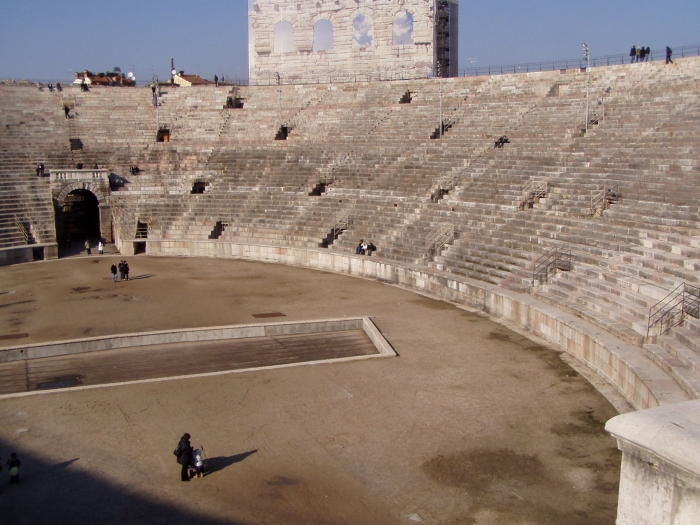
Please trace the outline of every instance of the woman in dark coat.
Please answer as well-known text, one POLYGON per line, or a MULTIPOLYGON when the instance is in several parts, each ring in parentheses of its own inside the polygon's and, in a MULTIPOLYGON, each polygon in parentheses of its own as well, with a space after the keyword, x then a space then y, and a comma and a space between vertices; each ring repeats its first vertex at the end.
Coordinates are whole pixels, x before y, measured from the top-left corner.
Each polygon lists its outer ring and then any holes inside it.
POLYGON ((189 474, 188 470, 193 461, 193 449, 190 443, 190 435, 186 432, 180 440, 174 454, 177 456, 177 461, 181 466, 181 481, 189 481, 189 474))

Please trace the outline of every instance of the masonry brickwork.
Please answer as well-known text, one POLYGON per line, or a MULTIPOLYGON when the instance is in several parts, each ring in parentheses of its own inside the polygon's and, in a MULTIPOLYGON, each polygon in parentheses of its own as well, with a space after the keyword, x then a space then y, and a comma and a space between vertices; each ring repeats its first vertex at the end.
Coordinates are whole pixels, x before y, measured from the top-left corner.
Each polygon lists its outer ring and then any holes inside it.
POLYGON ((250 13, 251 23, 249 37, 250 81, 252 85, 276 83, 276 72, 284 83, 344 81, 398 78, 424 78, 432 75, 435 57, 434 16, 435 4, 433 0, 380 0, 371 2, 366 0, 321 0, 315 3, 289 0, 258 0, 250 13), (394 45, 393 29, 396 16, 408 12, 413 20, 412 44, 394 45), (322 20, 329 20, 333 28, 333 49, 313 51, 315 25, 322 20), (281 22, 288 22, 293 27, 294 50, 283 52, 275 49, 274 40, 275 26, 281 22), (354 23, 358 17, 363 17, 372 37, 371 45, 358 41, 354 23))

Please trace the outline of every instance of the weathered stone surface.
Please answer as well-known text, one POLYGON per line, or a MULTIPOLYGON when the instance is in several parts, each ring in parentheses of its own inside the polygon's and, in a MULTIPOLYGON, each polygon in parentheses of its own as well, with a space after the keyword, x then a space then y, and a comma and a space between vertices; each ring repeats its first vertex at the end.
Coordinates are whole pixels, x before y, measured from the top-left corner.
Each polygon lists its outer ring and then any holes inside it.
POLYGON ((435 47, 433 16, 434 4, 432 0, 405 0, 401 2, 387 1, 324 0, 314 3, 289 0, 258 0, 250 13, 251 21, 249 36, 250 84, 274 84, 278 73, 283 83, 346 81, 397 78, 421 78, 429 76, 433 71, 435 47), (413 16, 413 43, 394 45, 393 30, 395 16, 404 11, 413 16), (313 51, 314 27, 319 20, 329 20, 333 27, 333 50, 313 51), (276 50, 274 44, 275 25, 285 21, 292 24, 294 40, 294 50, 286 52, 276 50), (354 37, 353 23, 358 16, 364 16, 367 23, 371 23, 372 44, 354 37))

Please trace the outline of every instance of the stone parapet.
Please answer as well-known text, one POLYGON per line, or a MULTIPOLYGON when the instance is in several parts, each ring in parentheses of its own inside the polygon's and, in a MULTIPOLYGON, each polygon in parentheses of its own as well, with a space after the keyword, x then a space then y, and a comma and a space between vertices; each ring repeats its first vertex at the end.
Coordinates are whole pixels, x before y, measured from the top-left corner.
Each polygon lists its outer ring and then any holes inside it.
POLYGON ((616 525, 696 525, 700 517, 700 401, 691 401, 617 416, 606 423, 606 430, 617 439, 618 447, 623 454, 616 525))
POLYGON ((651 360, 643 355, 639 347, 627 344, 585 321, 546 304, 530 296, 438 270, 379 258, 358 256, 321 249, 214 241, 148 240, 147 254, 159 256, 189 256, 231 258, 291 265, 380 280, 478 309, 493 317, 502 319, 538 336, 580 360, 614 387, 636 410, 685 401, 689 399, 671 377, 655 366, 651 360))
POLYGON ((107 179, 109 175, 109 170, 101 169, 78 169, 74 170, 57 170, 50 173, 51 182, 55 182, 64 180, 107 179))

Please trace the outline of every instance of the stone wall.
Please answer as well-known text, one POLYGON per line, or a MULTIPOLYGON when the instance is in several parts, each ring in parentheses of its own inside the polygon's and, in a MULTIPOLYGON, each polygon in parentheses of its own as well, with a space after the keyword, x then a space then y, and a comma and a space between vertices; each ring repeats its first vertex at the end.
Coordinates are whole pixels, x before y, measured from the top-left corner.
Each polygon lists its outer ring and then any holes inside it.
POLYGON ((405 0, 401 2, 382 0, 371 2, 364 0, 321 0, 315 3, 289 0, 257 0, 250 14, 252 24, 249 29, 250 65, 249 77, 251 85, 276 83, 277 72, 282 83, 321 82, 397 78, 420 78, 430 76, 434 62, 433 0, 405 0), (393 27, 396 15, 409 12, 413 19, 412 43, 394 45, 393 27), (333 49, 313 51, 314 25, 321 20, 329 20, 333 27, 333 49), (294 39, 293 50, 281 52, 274 47, 275 25, 286 21, 292 25, 294 39), (363 15, 367 24, 371 21, 371 45, 359 38, 353 27, 354 21, 363 15))
MULTIPOLYGON (((290 265, 379 280, 476 308, 495 318, 501 318, 547 341, 581 361, 609 383, 637 410, 678 402, 678 398, 668 388, 668 378, 659 370, 651 366, 647 358, 641 355, 638 348, 623 342, 581 319, 541 302, 527 294, 522 294, 439 270, 372 257, 357 256, 320 249, 213 241, 155 241, 148 240, 146 253, 157 256, 186 256, 230 258, 290 265)), ((124 242, 119 246, 121 254, 130 255, 131 244, 124 242)))
POLYGON ((670 406, 620 415, 607 422, 606 429, 618 440, 618 447, 623 454, 616 525, 689 525, 700 523, 700 401, 691 401, 670 406))

